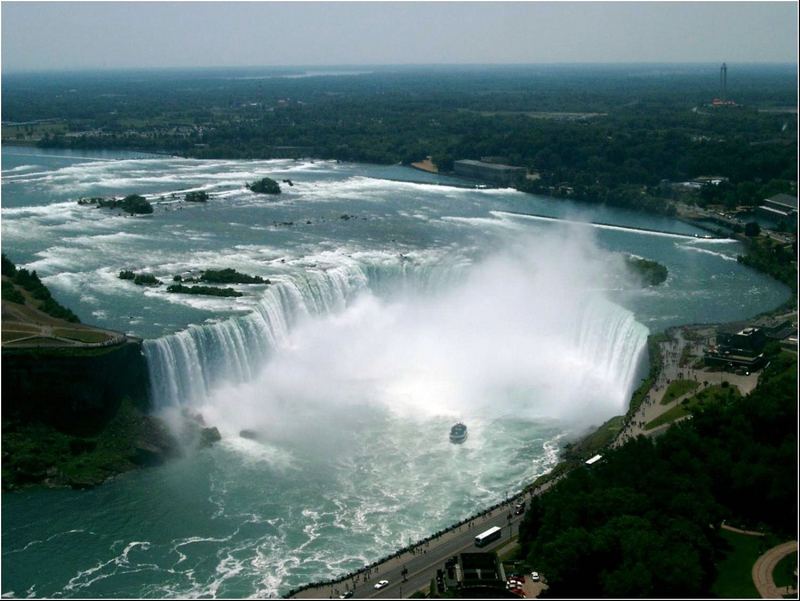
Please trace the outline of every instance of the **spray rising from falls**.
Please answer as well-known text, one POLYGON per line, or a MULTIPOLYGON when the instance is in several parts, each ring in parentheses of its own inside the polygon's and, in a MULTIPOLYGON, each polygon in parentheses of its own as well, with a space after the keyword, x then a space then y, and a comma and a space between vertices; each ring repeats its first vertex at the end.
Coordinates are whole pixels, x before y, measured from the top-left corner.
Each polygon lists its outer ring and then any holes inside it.
POLYGON ((157 406, 192 405, 217 426, 231 434, 254 427, 289 437, 303 423, 334 423, 343 416, 376 409, 415 418, 441 416, 516 415, 531 419, 552 419, 583 426, 623 411, 636 380, 648 330, 627 310, 607 300, 597 284, 608 271, 610 262, 588 242, 566 244, 562 238, 544 238, 471 266, 405 269, 402 260, 392 269, 351 261, 333 270, 299 273, 272 286, 252 315, 191 329, 145 344, 157 406), (428 285, 437 270, 439 286, 428 285))
POLYGON ((181 405, 198 405, 206 401, 213 386, 223 383, 240 383, 252 380, 276 348, 285 343, 292 328, 303 319, 342 312, 355 297, 368 290, 379 291, 396 290, 403 285, 426 288, 434 288, 445 285, 464 268, 458 264, 437 270, 423 263, 410 262, 407 257, 393 257, 389 263, 363 262, 339 255, 336 265, 330 268, 311 268, 271 278, 275 285, 270 286, 249 315, 204 325, 194 325, 180 332, 145 342, 144 348, 148 361, 154 406, 159 409, 181 405))

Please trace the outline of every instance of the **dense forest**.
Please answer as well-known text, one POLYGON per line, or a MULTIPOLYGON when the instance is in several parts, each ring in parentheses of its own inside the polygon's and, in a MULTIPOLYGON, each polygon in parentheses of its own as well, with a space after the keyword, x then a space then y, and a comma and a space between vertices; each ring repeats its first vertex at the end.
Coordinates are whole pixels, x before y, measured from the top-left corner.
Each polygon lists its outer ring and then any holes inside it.
POLYGON ((751 205, 776 192, 796 193, 796 74, 793 66, 730 66, 727 93, 736 105, 711 107, 711 100, 718 95, 718 65, 409 67, 385 68, 342 76, 307 76, 295 70, 262 69, 119 72, 3 76, 3 117, 6 142, 18 141, 56 147, 139 149, 203 158, 238 158, 309 157, 382 163, 413 162, 429 155, 445 171, 458 159, 492 156, 537 172, 541 178, 517 183, 524 190, 664 212, 679 193, 665 184, 708 174, 728 178, 724 187, 707 191, 699 201, 751 205))
POLYGON ((725 552, 718 527, 723 520, 792 538, 797 530, 797 411, 796 398, 797 356, 787 353, 773 357, 757 388, 746 398, 731 393, 727 401, 697 406, 692 419, 675 425, 657 440, 641 437, 607 453, 600 464, 575 469, 545 495, 535 498, 520 529, 520 541, 529 562, 547 575, 550 588, 545 595, 556 597, 708 597, 716 572, 715 564, 725 552))

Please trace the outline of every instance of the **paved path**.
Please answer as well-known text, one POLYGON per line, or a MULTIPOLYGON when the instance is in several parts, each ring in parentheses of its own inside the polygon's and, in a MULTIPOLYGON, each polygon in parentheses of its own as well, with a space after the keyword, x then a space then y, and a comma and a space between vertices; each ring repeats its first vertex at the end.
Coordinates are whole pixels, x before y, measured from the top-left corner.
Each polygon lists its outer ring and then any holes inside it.
POLYGON ((687 328, 676 328, 668 330, 669 340, 659 343, 659 349, 662 361, 662 367, 654 383, 637 411, 618 435, 612 446, 619 446, 625 442, 640 435, 656 435, 666 430, 670 424, 647 430, 646 424, 677 405, 682 401, 707 387, 725 382, 737 387, 742 395, 749 394, 757 385, 759 372, 745 376, 727 372, 696 369, 689 366, 702 356, 712 329, 709 325, 697 328, 689 328, 700 340, 689 340, 683 335, 687 328), (671 382, 682 379, 695 381, 699 384, 697 388, 666 404, 660 404, 671 382), (688 357, 688 361, 681 362, 688 357))
POLYGON ((27 307, 23 308, 12 303, 4 301, 2 305, 3 336, 2 347, 13 348, 66 347, 95 348, 113 346, 125 343, 130 338, 123 333, 78 323, 67 322, 42 313, 38 310, 27 307), (76 338, 68 338, 70 332, 78 336, 83 332, 94 334, 102 334, 106 336, 105 340, 94 342, 86 342, 76 338), (32 321, 31 313, 42 320, 43 321, 32 321))
POLYGON ((723 522, 719 528, 740 534, 758 537, 762 537, 766 535, 762 532, 754 531, 740 529, 726 524, 723 522))
POLYGON ((797 591, 787 587, 776 587, 773 577, 773 571, 778 562, 784 557, 798 550, 798 545, 797 541, 789 541, 772 548, 759 557, 752 569, 752 574, 753 580, 758 591, 762 598, 771 599, 782 599, 784 594, 796 594, 797 591))

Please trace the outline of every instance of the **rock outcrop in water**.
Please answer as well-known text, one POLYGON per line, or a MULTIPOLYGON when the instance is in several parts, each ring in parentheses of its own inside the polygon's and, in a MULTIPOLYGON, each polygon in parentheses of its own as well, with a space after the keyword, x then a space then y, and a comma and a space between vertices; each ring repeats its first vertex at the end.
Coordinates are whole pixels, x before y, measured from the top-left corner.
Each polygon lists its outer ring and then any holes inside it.
POLYGON ((198 444, 198 448, 207 448, 211 446, 215 443, 221 440, 221 435, 217 427, 208 427, 201 429, 198 444))

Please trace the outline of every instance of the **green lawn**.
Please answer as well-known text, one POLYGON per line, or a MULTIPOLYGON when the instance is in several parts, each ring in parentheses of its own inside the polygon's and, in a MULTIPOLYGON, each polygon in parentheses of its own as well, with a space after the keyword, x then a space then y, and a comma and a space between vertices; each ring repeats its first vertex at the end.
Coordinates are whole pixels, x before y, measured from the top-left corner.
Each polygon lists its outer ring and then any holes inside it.
POLYGON ((778 562, 773 572, 773 577, 775 582, 778 587, 792 586, 796 586, 797 580, 795 574, 795 570, 798 565, 798 553, 795 552, 788 555, 778 562))
POLYGON ((8 342, 30 336, 32 332, 11 331, 3 330, 1 335, 2 337, 2 342, 8 342))
POLYGON ((699 385, 698 382, 690 380, 676 380, 669 385, 661 401, 661 404, 665 405, 685 394, 696 389, 699 385))
POLYGON ((702 390, 695 395, 686 399, 679 404, 660 415, 646 424, 644 429, 649 430, 665 424, 670 423, 683 416, 689 415, 691 409, 698 406, 725 401, 740 396, 738 390, 731 386, 713 385, 702 390))
POLYGON ((752 568, 758 558, 766 549, 764 537, 758 537, 721 530, 720 535, 729 548, 727 553, 717 564, 717 577, 711 588, 712 595, 721 598, 760 598, 752 578, 752 568))
POLYGON ((56 336, 86 343, 94 343, 103 342, 109 339, 110 337, 107 333, 97 330, 79 329, 57 328, 53 330, 56 336))
POLYGON ((663 413, 649 422, 645 426, 645 430, 650 430, 660 426, 674 421, 689 414, 689 412, 684 405, 679 404, 663 413))

